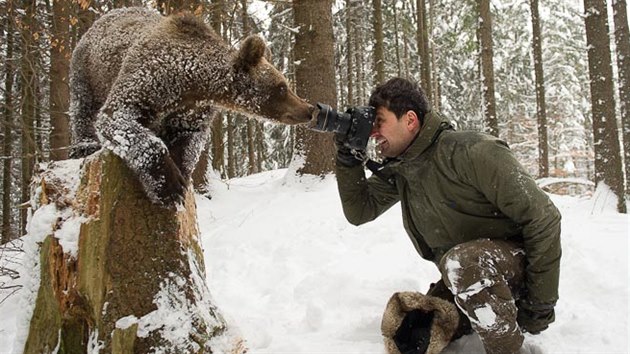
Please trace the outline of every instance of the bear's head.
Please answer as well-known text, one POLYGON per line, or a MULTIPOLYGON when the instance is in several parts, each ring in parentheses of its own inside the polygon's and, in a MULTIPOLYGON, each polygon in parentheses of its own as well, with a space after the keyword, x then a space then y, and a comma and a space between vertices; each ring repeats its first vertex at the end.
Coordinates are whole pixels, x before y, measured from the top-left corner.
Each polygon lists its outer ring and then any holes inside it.
POLYGON ((274 121, 286 124, 297 124, 309 122, 312 118, 314 107, 298 96, 289 88, 286 78, 270 63, 270 52, 265 42, 261 37, 254 35, 245 39, 239 50, 235 54, 232 64, 234 74, 232 95, 237 110, 274 121))

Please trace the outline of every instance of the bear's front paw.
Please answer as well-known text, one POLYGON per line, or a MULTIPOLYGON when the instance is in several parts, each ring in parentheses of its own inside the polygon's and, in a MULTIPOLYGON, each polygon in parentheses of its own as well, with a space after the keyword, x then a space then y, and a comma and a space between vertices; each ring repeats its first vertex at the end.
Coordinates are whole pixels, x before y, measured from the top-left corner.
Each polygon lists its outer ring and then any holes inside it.
POLYGON ((159 203, 169 208, 175 207, 183 202, 185 193, 187 186, 187 182, 176 165, 171 158, 167 156, 165 159, 164 164, 159 165, 152 171, 150 171, 150 175, 158 178, 163 182, 156 186, 155 194, 159 203), (163 175, 163 179, 159 178, 163 175))
POLYGON ((101 149, 101 145, 96 142, 79 142, 71 147, 69 155, 71 159, 83 158, 88 156, 92 154, 101 149))

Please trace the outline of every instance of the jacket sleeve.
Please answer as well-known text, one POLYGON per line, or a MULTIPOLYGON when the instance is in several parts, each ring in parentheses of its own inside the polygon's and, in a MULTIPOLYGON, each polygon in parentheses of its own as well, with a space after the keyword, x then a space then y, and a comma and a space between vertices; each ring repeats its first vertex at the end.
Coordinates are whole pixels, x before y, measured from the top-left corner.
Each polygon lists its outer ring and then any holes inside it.
POLYGON ((536 184, 534 180, 517 160, 506 144, 498 139, 480 141, 469 150, 467 175, 471 184, 475 186, 504 214, 522 227, 523 242, 527 258, 526 275, 527 299, 533 303, 554 304, 558 298, 558 292, 561 251, 561 215, 550 199, 536 184))
POLYGON ((347 167, 337 163, 337 169, 336 173, 339 193, 345 217, 352 225, 359 225, 373 220, 399 201, 399 197, 396 187, 387 183, 375 175, 366 180, 364 166, 347 167))

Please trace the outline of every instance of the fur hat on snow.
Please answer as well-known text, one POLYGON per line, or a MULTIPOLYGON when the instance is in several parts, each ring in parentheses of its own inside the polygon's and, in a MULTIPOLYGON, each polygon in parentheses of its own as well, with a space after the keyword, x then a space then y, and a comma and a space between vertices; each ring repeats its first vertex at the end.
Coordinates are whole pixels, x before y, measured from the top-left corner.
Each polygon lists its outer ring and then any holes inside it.
POLYGON ((459 316, 456 306, 449 302, 439 298, 422 294, 418 292, 397 292, 392 295, 385 309, 381 325, 381 330, 384 337, 384 343, 388 354, 415 353, 438 354, 448 345, 458 326, 459 316))

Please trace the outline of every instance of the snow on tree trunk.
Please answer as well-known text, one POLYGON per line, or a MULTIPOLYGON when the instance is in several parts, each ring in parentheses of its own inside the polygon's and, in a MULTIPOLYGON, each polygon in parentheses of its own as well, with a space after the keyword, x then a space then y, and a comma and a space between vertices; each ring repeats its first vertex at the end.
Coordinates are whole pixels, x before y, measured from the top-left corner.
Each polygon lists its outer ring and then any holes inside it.
POLYGON ((68 168, 69 161, 54 162, 39 177, 38 195, 35 200, 37 210, 30 221, 39 226, 43 217, 54 222, 41 244, 40 253, 41 280, 24 352, 29 353, 241 353, 245 350, 241 339, 231 332, 213 302, 205 281, 204 263, 196 217, 196 207, 193 194, 189 189, 182 209, 169 210, 153 205, 145 195, 138 180, 117 156, 105 151, 85 159, 82 168, 68 168), (72 183, 80 175, 80 182, 72 183), (41 212, 48 207, 52 212, 41 212))

